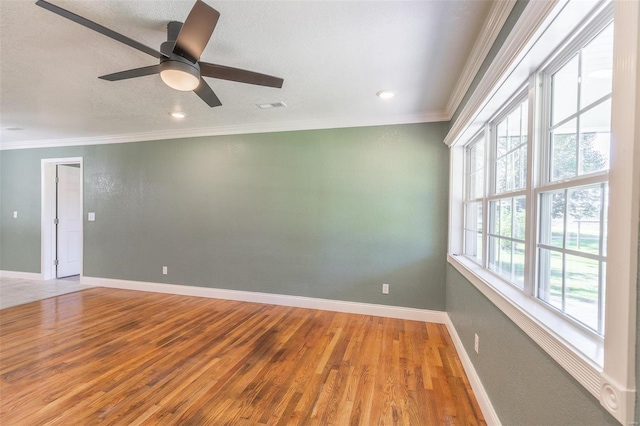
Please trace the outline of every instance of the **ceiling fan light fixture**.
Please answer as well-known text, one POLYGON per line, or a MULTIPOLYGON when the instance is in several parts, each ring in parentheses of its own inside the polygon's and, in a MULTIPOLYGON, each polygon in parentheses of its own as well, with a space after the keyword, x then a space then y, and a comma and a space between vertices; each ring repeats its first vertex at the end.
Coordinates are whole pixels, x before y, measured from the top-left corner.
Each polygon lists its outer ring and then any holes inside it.
POLYGON ((396 93, 390 90, 382 90, 376 93, 376 95, 382 99, 390 99, 394 97, 396 93))
POLYGON ((160 65, 160 76, 163 82, 172 88, 181 91, 192 91, 196 89, 200 83, 200 74, 199 69, 184 62, 169 60, 165 60, 160 65))

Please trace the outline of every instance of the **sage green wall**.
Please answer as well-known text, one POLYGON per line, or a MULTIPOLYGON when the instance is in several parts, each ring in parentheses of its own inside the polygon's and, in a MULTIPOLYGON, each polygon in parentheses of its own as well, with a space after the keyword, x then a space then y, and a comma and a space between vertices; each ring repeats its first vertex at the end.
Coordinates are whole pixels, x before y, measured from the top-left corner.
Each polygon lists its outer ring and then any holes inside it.
POLYGON ((448 264, 447 271, 447 311, 464 346, 502 423, 506 425, 536 426, 573 425, 587 426, 620 425, 591 394, 587 391, 454 268, 448 264), (474 350, 474 332, 480 337, 480 349, 477 355, 474 350))
POLYGON ((23 161, 6 161, 10 155, 8 151, 0 151, 0 270, 11 270, 25 272, 40 272, 40 194, 40 173, 39 166, 40 160, 33 157, 33 152, 27 153, 27 157, 38 163, 37 168, 29 166, 23 161), (18 211, 18 217, 13 220, 13 211, 18 211), (23 192, 22 188, 29 189, 23 192))
POLYGON ((92 146, 1 151, 1 219, 0 270, 40 272, 40 159, 82 156, 84 160, 84 275, 89 276, 275 293, 440 310, 445 309, 445 287, 448 180, 448 150, 442 142, 448 127, 446 123, 422 124, 226 136, 92 146), (381 283, 391 284, 390 296, 381 295, 381 283), (96 222, 86 222, 86 212, 96 212, 96 222), (11 211, 19 210, 19 219, 12 219, 11 211), (161 275, 163 265, 168 266, 169 275, 161 275))

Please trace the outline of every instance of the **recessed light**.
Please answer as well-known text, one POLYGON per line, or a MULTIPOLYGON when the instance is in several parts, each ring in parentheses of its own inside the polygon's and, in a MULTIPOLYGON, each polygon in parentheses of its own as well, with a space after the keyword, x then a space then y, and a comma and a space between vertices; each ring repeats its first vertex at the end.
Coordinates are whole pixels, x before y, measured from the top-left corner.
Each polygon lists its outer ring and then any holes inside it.
POLYGON ((382 90, 376 93, 376 95, 382 99, 389 99, 393 97, 394 97, 395 93, 393 91, 389 90, 382 90))
POLYGON ((171 116, 177 119, 182 119, 186 117, 186 114, 183 112, 177 111, 175 111, 170 113, 171 116))
POLYGON ((280 102, 271 103, 261 104, 256 104, 259 108, 263 109, 276 108, 283 107, 287 107, 287 106, 284 102, 280 101, 280 102))

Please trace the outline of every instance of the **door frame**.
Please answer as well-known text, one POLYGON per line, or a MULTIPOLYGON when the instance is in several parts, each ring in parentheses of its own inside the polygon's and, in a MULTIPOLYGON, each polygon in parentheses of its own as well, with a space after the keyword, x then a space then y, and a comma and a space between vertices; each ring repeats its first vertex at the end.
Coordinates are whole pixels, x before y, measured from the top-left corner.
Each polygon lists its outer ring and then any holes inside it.
POLYGON ((56 216, 56 166, 60 164, 80 164, 80 206, 82 219, 80 233, 81 237, 80 246, 80 278, 83 278, 83 230, 84 226, 83 177, 83 157, 70 157, 68 158, 55 158, 41 159, 41 274, 43 280, 56 279, 56 269, 54 264, 56 249, 56 228, 54 224, 54 220, 56 216))

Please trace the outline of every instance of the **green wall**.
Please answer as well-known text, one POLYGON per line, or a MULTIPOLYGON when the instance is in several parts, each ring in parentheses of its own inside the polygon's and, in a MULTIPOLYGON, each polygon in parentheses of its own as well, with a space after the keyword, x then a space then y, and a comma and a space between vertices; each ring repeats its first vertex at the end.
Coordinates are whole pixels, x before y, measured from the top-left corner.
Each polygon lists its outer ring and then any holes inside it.
POLYGON ((448 127, 446 123, 423 124, 227 136, 76 147, 1 151, 1 218, 0 270, 40 272, 40 159, 82 156, 84 160, 84 272, 86 276, 182 284, 444 310, 448 187, 448 150, 442 142, 448 127), (392 285, 389 296, 381 295, 382 282, 392 285), (96 222, 86 222, 86 212, 96 212, 96 222), (168 266, 169 275, 162 275, 162 266, 168 266), (14 210, 20 211, 18 219, 11 218, 14 210))
POLYGON ((464 346, 502 423, 506 425, 536 425, 559 426, 576 425, 585 426, 620 425, 617 421, 606 411, 594 397, 575 380, 452 266, 447 266, 447 311, 464 346), (473 349, 475 332, 480 336, 480 350, 477 355, 473 349))

